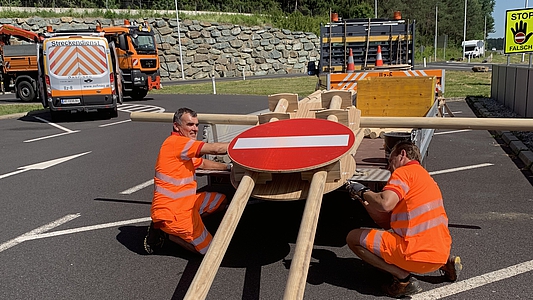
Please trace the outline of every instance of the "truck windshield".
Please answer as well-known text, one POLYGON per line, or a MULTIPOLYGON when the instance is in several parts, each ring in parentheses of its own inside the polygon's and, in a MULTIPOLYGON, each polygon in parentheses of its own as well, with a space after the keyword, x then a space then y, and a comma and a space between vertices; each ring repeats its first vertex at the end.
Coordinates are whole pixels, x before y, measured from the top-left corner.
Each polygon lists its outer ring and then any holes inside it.
POLYGON ((154 53, 156 50, 154 39, 153 35, 137 35, 136 37, 132 37, 132 41, 137 52, 142 53, 154 53))
POLYGON ((476 47, 477 46, 465 46, 465 51, 475 51, 476 47))

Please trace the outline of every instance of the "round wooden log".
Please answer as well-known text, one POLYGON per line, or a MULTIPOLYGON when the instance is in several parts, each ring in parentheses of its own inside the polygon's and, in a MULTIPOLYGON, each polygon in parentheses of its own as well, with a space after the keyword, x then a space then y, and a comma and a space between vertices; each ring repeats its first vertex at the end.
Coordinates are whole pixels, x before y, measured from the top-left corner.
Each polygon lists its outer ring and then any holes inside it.
POLYGON ((460 118, 456 117, 452 118, 424 117, 361 117, 361 127, 398 128, 419 128, 442 129, 462 129, 485 130, 499 130, 522 131, 533 131, 533 119, 515 118, 460 118))
POLYGON ((307 200, 305 206, 294 253, 295 253, 290 266, 289 276, 284 294, 284 300, 303 299, 310 260, 314 242, 315 236, 327 175, 327 171, 318 171, 313 175, 307 200))
POLYGON ((259 173, 247 171, 242 179, 226 212, 220 224, 208 250, 186 294, 184 299, 189 300, 194 300, 205 299, 230 242, 254 187, 259 173))
MULTIPOLYGON (((360 117, 360 127, 377 128, 419 128, 442 129, 462 129, 487 130, 533 131, 533 119, 515 118, 465 118, 409 117, 360 117)), ((198 114, 199 122, 206 124, 222 124, 245 125, 256 125, 258 120, 256 115, 207 114, 206 114, 198 114)), ((173 113, 161 113, 131 112, 131 121, 158 122, 172 122, 173 113)))

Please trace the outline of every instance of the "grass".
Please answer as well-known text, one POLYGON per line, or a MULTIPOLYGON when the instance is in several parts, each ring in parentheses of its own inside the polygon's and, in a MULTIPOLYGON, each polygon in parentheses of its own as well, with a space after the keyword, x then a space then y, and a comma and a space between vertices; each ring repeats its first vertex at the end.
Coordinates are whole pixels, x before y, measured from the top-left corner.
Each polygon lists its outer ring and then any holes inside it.
MULTIPOLYGON (((304 97, 315 91, 317 79, 315 76, 302 76, 298 77, 291 77, 279 79, 266 79, 236 80, 220 82, 216 82, 216 90, 217 94, 233 95, 268 95, 280 93, 297 93, 300 97, 304 97)), ((445 86, 445 92, 444 96, 448 98, 455 97, 478 96, 490 97, 490 88, 491 72, 482 72, 446 71, 445 86)), ((212 82, 205 83, 196 83, 176 85, 164 85, 164 89, 151 91, 150 94, 213 94, 213 89, 212 82)), ((0 105, 0 115, 10 114, 42 109, 42 105, 33 103, 31 104, 16 104, 0 105)))
MULTIPOLYGON (((294 77, 278 79, 268 79, 236 80, 220 82, 216 82, 216 90, 217 94, 236 95, 267 95, 281 93, 295 93, 302 96, 308 95, 315 91, 317 79, 315 76, 304 76, 298 77, 294 77)), ((160 90, 154 90, 149 93, 154 94, 213 94, 213 88, 212 82, 204 83, 169 86, 165 86, 160 90)))
POLYGON ((12 104, 0 105, 0 115, 5 115, 19 113, 23 113, 36 110, 39 110, 43 108, 41 104, 38 104, 33 103, 29 104, 12 104))

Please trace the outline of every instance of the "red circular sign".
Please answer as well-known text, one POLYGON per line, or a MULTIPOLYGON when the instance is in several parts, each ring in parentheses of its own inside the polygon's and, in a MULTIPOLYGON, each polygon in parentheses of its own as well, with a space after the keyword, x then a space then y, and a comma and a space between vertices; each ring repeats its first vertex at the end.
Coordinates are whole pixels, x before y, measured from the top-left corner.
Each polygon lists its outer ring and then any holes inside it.
POLYGON ((518 32, 515 36, 515 42, 518 44, 522 44, 525 40, 525 34, 521 32, 518 32))
POLYGON ((247 169, 258 171, 285 173, 303 171, 322 167, 338 160, 353 147, 355 140, 355 135, 348 127, 336 122, 319 119, 288 119, 267 123, 253 127, 243 132, 234 138, 229 145, 228 154, 235 163, 247 169))

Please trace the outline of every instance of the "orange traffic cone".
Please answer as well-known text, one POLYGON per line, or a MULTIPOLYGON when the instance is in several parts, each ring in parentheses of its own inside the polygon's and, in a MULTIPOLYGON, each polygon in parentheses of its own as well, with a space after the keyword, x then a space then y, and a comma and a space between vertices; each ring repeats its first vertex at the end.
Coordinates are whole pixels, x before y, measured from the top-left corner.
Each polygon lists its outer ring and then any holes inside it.
POLYGON ((354 72, 355 68, 354 62, 352 49, 349 49, 349 54, 347 66, 346 70, 349 74, 350 73, 354 72))
POLYGON ((381 47, 379 44, 378 47, 376 61, 375 66, 383 66, 383 63, 381 51, 381 47))

